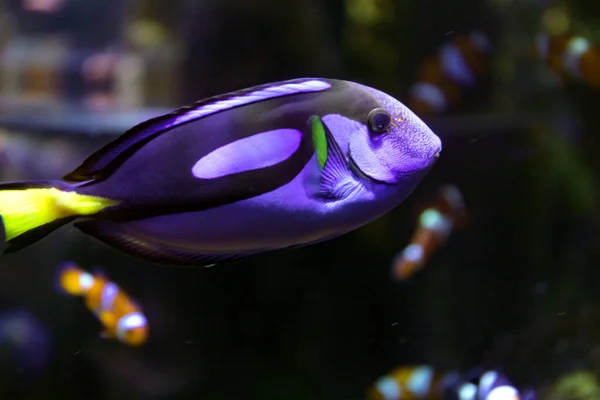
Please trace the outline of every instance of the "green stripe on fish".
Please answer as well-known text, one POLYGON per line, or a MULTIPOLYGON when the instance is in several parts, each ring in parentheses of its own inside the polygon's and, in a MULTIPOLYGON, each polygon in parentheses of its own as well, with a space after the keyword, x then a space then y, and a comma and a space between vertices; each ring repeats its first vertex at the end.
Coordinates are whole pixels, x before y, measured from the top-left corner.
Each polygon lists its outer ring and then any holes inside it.
POLYGON ((326 134, 325 128, 321 119, 317 116, 310 116, 313 143, 316 153, 318 162, 321 169, 324 169, 328 156, 328 150, 326 134))

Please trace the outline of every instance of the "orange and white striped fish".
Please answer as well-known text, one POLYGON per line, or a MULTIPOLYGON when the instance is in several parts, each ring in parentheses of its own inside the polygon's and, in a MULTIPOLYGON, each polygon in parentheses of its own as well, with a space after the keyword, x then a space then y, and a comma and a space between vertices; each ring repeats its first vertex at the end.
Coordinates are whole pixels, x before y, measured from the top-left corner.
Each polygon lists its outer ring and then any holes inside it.
POLYGON ((101 274, 92 274, 85 271, 72 262, 68 262, 59 268, 58 275, 58 285, 60 290, 70 295, 84 297, 86 305, 102 323, 105 329, 100 335, 105 338, 116 339, 130 346, 138 346, 144 344, 148 337, 148 324, 145 316, 142 311, 119 286, 109 280, 101 274))
POLYGON ((404 366, 396 368, 377 380, 367 391, 367 400, 443 400, 446 392, 459 381, 460 377, 457 373, 446 373, 425 365, 418 366, 404 366))
POLYGON ((396 368, 377 380, 367 391, 366 396, 367 400, 536 400, 536 393, 532 389, 520 390, 513 386, 506 376, 498 371, 490 370, 473 371, 467 374, 462 374, 457 371, 447 371, 439 370, 427 365, 420 365, 416 366, 401 366, 396 368))
POLYGON ((407 280, 423 267, 433 253, 445 242, 452 231, 457 226, 462 226, 466 221, 466 209, 461 192, 453 185, 444 185, 440 189, 437 199, 433 205, 421 212, 417 228, 410 241, 409 245, 394 259, 392 274, 396 280, 407 280))
POLYGON ((458 103, 464 90, 475 85, 490 69, 490 63, 491 43, 484 33, 477 31, 467 34, 459 34, 450 42, 445 45, 435 54, 425 59, 419 66, 417 82, 412 85, 409 90, 408 106, 418 115, 446 112, 458 103))
POLYGON ((544 34, 540 34, 536 39, 534 51, 534 55, 541 60, 564 82, 572 80, 581 82, 595 88, 600 88, 600 49, 584 37, 571 34, 552 35, 544 34))

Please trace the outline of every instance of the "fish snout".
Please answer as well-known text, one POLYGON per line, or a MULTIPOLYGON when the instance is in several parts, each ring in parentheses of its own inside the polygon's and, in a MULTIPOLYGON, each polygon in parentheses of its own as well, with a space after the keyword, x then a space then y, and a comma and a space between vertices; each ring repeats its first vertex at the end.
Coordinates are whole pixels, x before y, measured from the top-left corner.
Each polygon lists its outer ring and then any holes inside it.
POLYGON ((427 162, 435 163, 439 158, 441 154, 442 148, 442 143, 440 138, 432 132, 429 132, 429 151, 427 155, 427 162))
POLYGON ((440 157, 442 149, 441 144, 439 147, 435 149, 432 153, 431 160, 432 158, 435 163, 440 157))

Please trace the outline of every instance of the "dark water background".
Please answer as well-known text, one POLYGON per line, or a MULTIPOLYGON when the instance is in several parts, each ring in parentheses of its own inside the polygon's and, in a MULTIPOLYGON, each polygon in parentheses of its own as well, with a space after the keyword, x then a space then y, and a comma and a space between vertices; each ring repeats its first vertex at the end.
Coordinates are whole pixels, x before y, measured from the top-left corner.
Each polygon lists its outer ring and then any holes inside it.
MULTIPOLYGON (((305 76, 321 76, 360 81, 405 100, 420 61, 458 33, 482 29, 495 44, 490 76, 466 96, 458 111, 425 119, 444 141, 444 153, 433 171, 405 203, 381 219, 350 234, 320 245, 257 256, 237 264, 204 269, 170 268, 139 262, 65 227, 34 246, 0 260, 0 310, 27 309, 44 327, 48 340, 37 354, 44 366, 35 370, 24 366, 25 355, 9 344, 0 345, 0 398, 11 399, 359 399, 374 380, 397 365, 419 363, 462 370, 481 365, 505 370, 515 383, 542 388, 563 374, 579 369, 595 372, 600 359, 600 332, 597 194, 600 165, 598 91, 582 86, 558 86, 549 79, 544 65, 526 56, 549 3, 541 1, 335 0, 225 0, 185 1, 68 0, 54 13, 27 12, 23 0, 1 1, 0 46, 41 46, 48 37, 66 38, 67 57, 50 81, 57 85, 44 106, 16 106, 19 91, 2 89, 0 164, 2 180, 56 178, 76 167, 86 155, 141 119, 140 107, 171 107, 256 84, 305 76), (59 295, 53 287, 57 265, 68 258, 88 269, 101 268, 141 304, 150 322, 151 338, 146 347, 130 348, 98 337, 101 326, 80 300, 59 295), (404 284, 390 279, 390 260, 405 246, 413 231, 418 207, 447 182, 461 188, 470 213, 469 226, 453 235, 422 272, 404 284), (83 98, 103 84, 86 84, 79 71, 86 56, 117 47, 142 55, 148 72, 140 102, 117 118, 115 110, 85 114, 83 98), (135 28, 152 38, 144 47, 133 42, 135 28), (380 17, 370 22, 366 18, 374 7, 380 17)), ((597 40, 600 5, 582 0, 569 2, 570 24, 597 40)), ((41 79, 39 71, 22 79, 41 79)))

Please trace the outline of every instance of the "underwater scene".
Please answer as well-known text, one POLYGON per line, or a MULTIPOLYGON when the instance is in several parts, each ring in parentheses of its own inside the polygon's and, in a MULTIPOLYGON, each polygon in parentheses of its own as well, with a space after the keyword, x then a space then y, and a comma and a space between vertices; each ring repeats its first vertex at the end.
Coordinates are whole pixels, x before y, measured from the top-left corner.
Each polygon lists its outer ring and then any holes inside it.
POLYGON ((0 0, 0 399, 393 400, 600 400, 600 3, 581 0, 286 0, 0 0))

